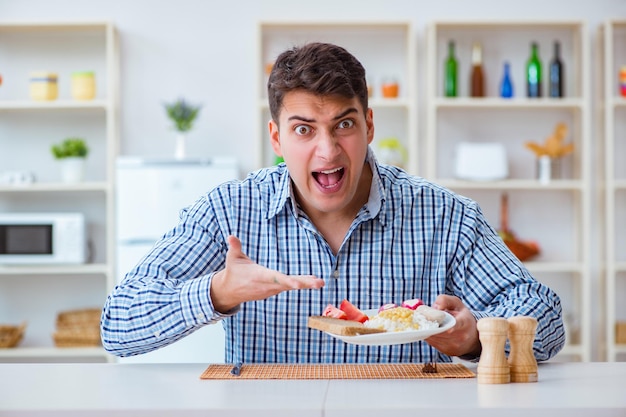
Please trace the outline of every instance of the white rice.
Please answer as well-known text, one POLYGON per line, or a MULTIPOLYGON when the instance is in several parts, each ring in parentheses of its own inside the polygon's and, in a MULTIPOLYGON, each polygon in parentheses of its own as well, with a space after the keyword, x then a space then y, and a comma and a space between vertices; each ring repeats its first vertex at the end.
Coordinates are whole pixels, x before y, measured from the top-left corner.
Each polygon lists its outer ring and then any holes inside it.
POLYGON ((365 327, 385 330, 390 332, 426 330, 439 328, 439 323, 428 320, 424 315, 414 310, 413 313, 408 319, 397 318, 393 319, 382 317, 380 313, 372 317, 364 323, 365 327))

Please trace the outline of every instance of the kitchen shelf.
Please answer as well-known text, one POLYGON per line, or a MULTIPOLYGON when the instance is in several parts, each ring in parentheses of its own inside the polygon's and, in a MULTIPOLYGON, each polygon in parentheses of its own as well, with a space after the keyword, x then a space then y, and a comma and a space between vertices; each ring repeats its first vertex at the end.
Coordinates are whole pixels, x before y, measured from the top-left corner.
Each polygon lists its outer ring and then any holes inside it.
MULTIPOLYGON (((371 107, 386 108, 406 108, 410 104, 408 99, 396 98, 398 99, 386 98, 371 98, 367 101, 371 107)), ((266 99, 261 99, 258 104, 259 108, 264 110, 269 111, 269 105, 266 99)))
POLYGON ((511 98, 511 99, 492 97, 477 98, 463 97, 450 98, 444 97, 438 97, 433 100, 433 106, 436 108, 450 108, 469 109, 473 108, 482 109, 544 109, 548 108, 561 109, 582 108, 585 104, 583 100, 576 98, 540 98, 536 99, 520 98, 511 98))
POLYGON ((531 273, 555 273, 559 272, 578 273, 582 273, 585 271, 585 267, 582 263, 574 262, 538 262, 528 261, 524 264, 531 273))
POLYGON ((509 180, 491 181, 474 181, 440 178, 437 183, 447 188, 462 189, 466 190, 471 189, 482 190, 521 190, 544 191, 556 191, 560 190, 579 191, 583 189, 583 182, 575 180, 555 180, 551 181, 547 184, 541 184, 536 180, 513 179, 509 180))
POLYGON ((458 20, 454 21, 434 21, 429 25, 426 42, 427 78, 426 105, 425 178, 477 200, 491 225, 499 225, 501 193, 509 194, 509 223, 522 239, 531 235, 540 245, 543 253, 525 264, 530 272, 561 295, 568 332, 566 346, 559 355, 589 361, 592 355, 591 296, 591 158, 589 64, 589 49, 586 25, 583 21, 497 21, 458 20), (502 144, 506 149, 509 173, 505 179, 490 181, 472 181, 457 179, 454 171, 455 147, 462 142, 490 142, 502 144), (566 73, 565 96, 561 98, 544 97, 526 98, 524 70, 532 41, 539 42, 541 59, 545 69, 552 54, 553 40, 559 40, 566 73), (534 155, 524 146, 527 141, 543 142, 559 121, 565 123, 569 129, 566 141, 572 141, 576 147, 574 153, 565 160, 563 177, 544 184, 536 180, 534 155), (485 97, 468 97, 471 49, 474 41, 482 44, 486 92, 485 97), (454 39, 458 66, 458 97, 443 97, 444 62, 447 55, 447 43, 454 39), (499 98, 498 87, 504 61, 510 62, 515 94, 513 98, 499 98))
POLYGON ((626 321, 626 308, 623 301, 626 297, 626 242, 623 237, 625 224, 623 220, 626 209, 626 172, 623 161, 623 155, 626 148, 626 98, 619 95, 619 72, 621 67, 626 66, 626 20, 607 20, 599 29, 600 50, 602 57, 600 71, 602 84, 599 88, 598 105, 603 111, 601 124, 604 135, 604 195, 605 239, 604 244, 605 278, 604 286, 605 308, 604 316, 605 328, 605 353, 607 361, 626 361, 626 345, 617 344, 615 326, 618 321, 626 321))
POLYGON ((38 275, 40 276, 61 275, 82 275, 101 274, 105 275, 110 273, 111 266, 103 263, 103 264, 62 265, 56 266, 14 266, 0 265, 0 276, 4 275, 9 276, 38 275))
POLYGON ((59 182, 37 182, 29 184, 4 185, 0 185, 0 193, 23 193, 60 192, 80 192, 108 192, 112 186, 108 182, 102 181, 85 181, 83 182, 70 184, 59 182))
POLYGON ((115 241, 114 237, 115 215, 114 195, 115 185, 115 161, 118 150, 119 39, 116 28, 109 22, 82 21, 78 22, 0 22, 0 61, 5 62, 2 72, 4 80, 0 93, 0 126, 4 134, 0 137, 0 149, 11 148, 11 153, 0 154, 0 173, 19 171, 31 172, 36 179, 31 183, 23 184, 0 183, 0 212, 81 212, 85 216, 91 261, 78 265, 0 265, 0 323, 29 323, 24 338, 16 348, 0 349, 0 362, 86 362, 106 362, 112 359, 102 348, 54 348, 51 336, 54 332, 56 314, 61 311, 102 306, 114 285, 115 241), (85 181, 74 183, 61 183, 57 163, 50 152, 50 146, 69 136, 84 136, 90 149, 87 159, 85 181), (44 70, 58 73, 58 99, 50 101, 32 101, 29 96, 28 75, 34 71, 44 70), (93 70, 96 77, 96 98, 88 101, 73 100, 70 93, 71 72, 93 70))
POLYGON ((49 102, 35 102, 27 100, 4 101, 0 101, 0 111, 31 110, 68 110, 89 109, 106 110, 109 105, 108 100, 94 100, 89 101, 63 100, 57 100, 49 102))
POLYGON ((258 118, 259 134, 256 151, 258 167, 273 165, 275 157, 270 144, 267 124, 270 119, 266 90, 267 77, 265 69, 276 57, 282 51, 305 42, 314 41, 334 43, 345 48, 356 56, 366 69, 368 84, 372 89, 373 93, 369 100, 369 106, 374 110, 375 136, 372 147, 376 153, 378 140, 391 137, 398 138, 407 151, 408 156, 404 168, 415 175, 419 169, 416 77, 417 73, 416 64, 417 50, 414 30, 411 22, 393 21, 326 21, 320 22, 305 20, 301 21, 263 21, 259 23, 258 70, 258 118), (396 78, 401 89, 398 98, 391 99, 383 98, 380 93, 380 86, 383 79, 388 77, 396 78))
POLYGON ((67 361, 74 362, 78 361, 101 362, 113 362, 114 358, 109 354, 105 352, 103 348, 95 347, 66 348, 44 347, 26 347, 22 348, 18 347, 16 348, 0 349, 0 361, 6 360, 30 362, 39 362, 43 357, 55 362, 62 362, 67 361))

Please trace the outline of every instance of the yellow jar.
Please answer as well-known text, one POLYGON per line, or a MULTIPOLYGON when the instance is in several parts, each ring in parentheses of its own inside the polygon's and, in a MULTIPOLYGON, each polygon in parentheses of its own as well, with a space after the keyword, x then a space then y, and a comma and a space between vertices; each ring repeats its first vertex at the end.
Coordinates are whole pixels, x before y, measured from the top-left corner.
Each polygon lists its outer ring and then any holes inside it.
POLYGON ((91 100, 95 98, 95 79, 94 72, 88 71, 81 72, 76 72, 72 73, 72 78, 71 89, 72 97, 77 100, 91 100))
POLYGON ((40 101, 48 101, 57 99, 58 95, 58 85, 57 83, 58 77, 56 73, 47 72, 43 72, 31 72, 30 77, 30 95, 33 100, 40 101))

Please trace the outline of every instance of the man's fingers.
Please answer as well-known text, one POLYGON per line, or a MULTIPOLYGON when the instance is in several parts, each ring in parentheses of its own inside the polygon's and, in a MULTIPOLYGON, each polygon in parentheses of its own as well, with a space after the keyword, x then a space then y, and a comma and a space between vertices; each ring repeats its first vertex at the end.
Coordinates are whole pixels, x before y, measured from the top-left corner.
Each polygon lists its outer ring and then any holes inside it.
POLYGON ((436 299, 432 306, 434 308, 439 310, 450 311, 455 311, 464 306, 461 302, 459 306, 460 300, 456 297, 448 295, 440 294, 436 299))
POLYGON ((227 258, 231 258, 231 260, 246 258, 247 260, 247 256, 242 252, 242 245, 240 240, 236 236, 230 235, 227 240, 229 247, 227 254, 227 258))
POLYGON ((237 252, 241 252, 241 242, 236 236, 230 235, 229 235, 227 239, 227 242, 229 246, 229 249, 234 251, 237 252))
POLYGON ((271 277, 272 284, 273 283, 289 289, 318 289, 324 287, 324 281, 321 279, 311 275, 291 275, 273 274, 271 277))

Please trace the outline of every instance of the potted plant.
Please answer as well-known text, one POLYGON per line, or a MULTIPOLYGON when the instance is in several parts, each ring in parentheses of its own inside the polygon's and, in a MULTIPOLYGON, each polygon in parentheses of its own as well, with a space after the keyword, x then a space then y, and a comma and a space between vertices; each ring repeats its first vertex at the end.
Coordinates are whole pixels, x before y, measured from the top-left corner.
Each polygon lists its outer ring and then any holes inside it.
POLYGON ((52 145, 51 151, 56 160, 61 161, 61 177, 64 182, 79 182, 83 180, 84 176, 84 164, 89 151, 86 141, 82 138, 76 137, 68 137, 60 143, 52 145))
POLYGON ((525 146, 533 152, 537 158, 537 178, 543 185, 554 179, 561 179, 562 175, 562 166, 561 161, 567 155, 573 152, 575 147, 573 142, 565 143, 564 141, 568 131, 567 126, 563 123, 558 123, 556 126, 552 135, 546 138, 543 144, 531 141, 526 141, 525 146))
POLYGON ((176 142, 175 159, 183 159, 185 156, 185 148, 186 132, 192 129, 193 124, 197 117, 202 106, 196 106, 189 103, 181 98, 174 102, 165 104, 167 115, 174 124, 174 129, 178 132, 176 142))

